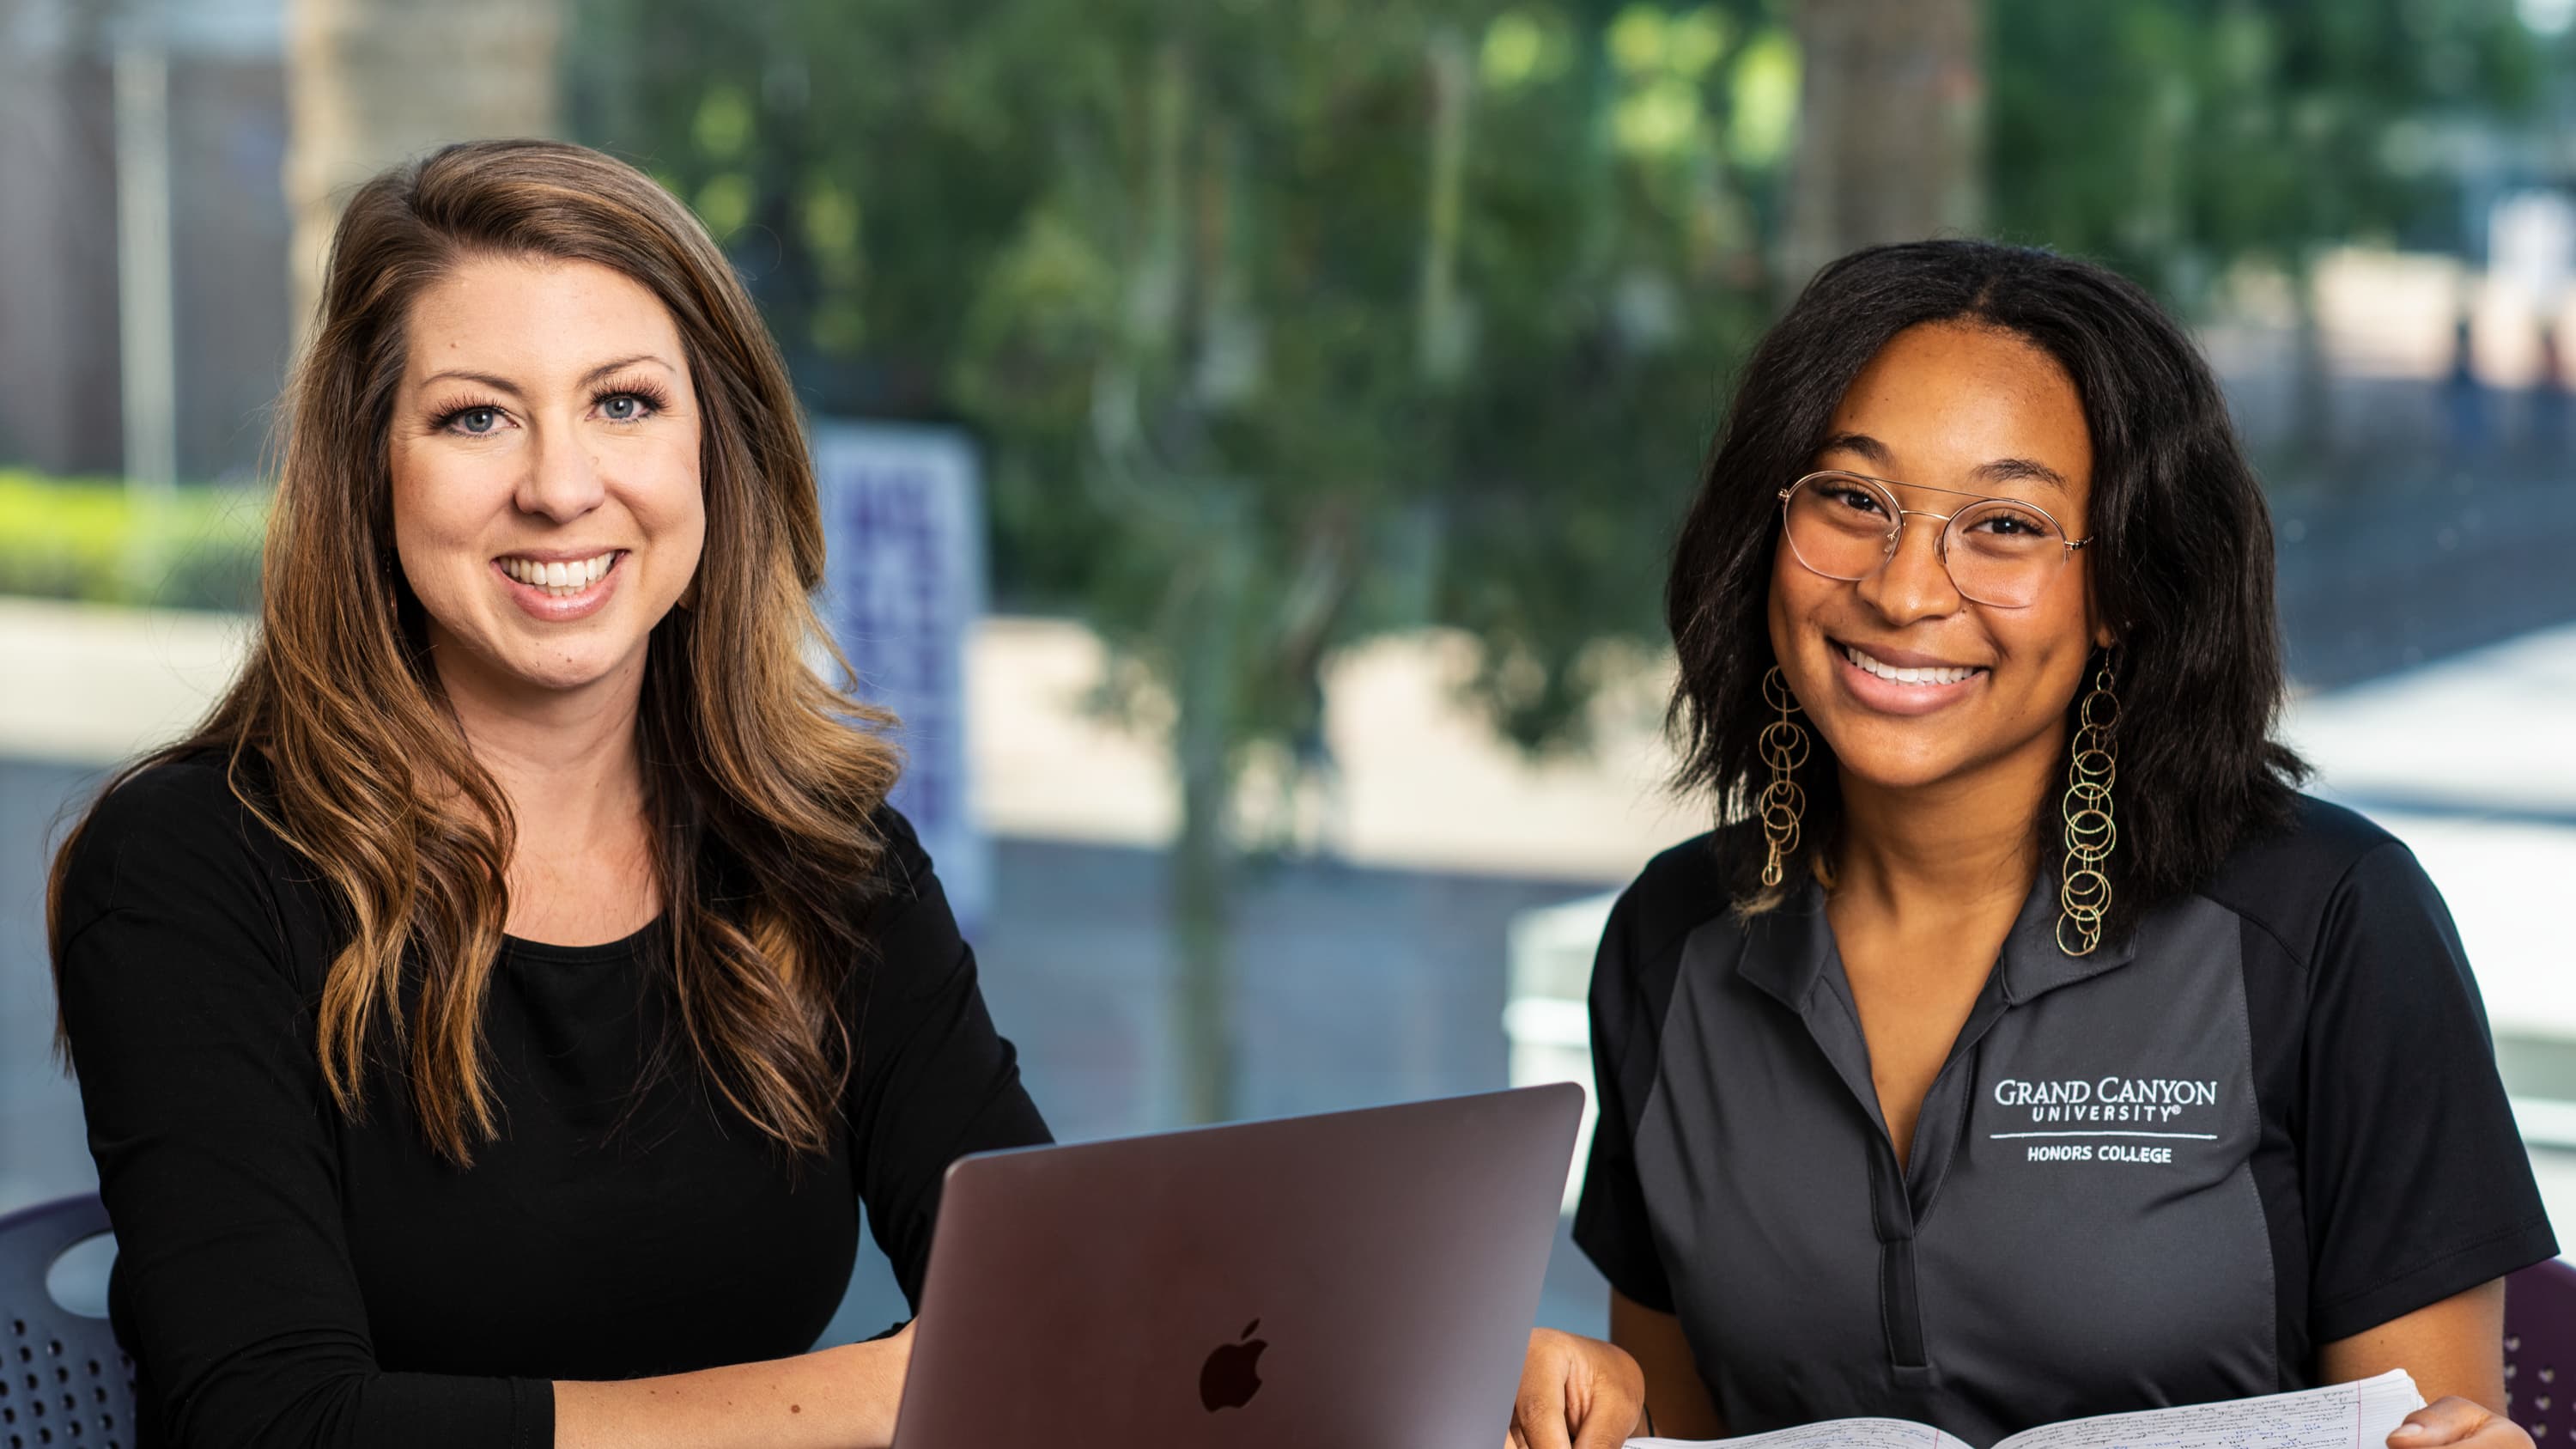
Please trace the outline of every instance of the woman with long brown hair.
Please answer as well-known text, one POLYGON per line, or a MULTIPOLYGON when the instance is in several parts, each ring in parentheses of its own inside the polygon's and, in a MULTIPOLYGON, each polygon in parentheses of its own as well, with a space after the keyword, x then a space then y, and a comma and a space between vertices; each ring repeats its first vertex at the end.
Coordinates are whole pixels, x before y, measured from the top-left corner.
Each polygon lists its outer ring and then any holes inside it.
POLYGON ((702 227, 659 186, 621 162, 566 144, 497 141, 450 147, 363 186, 340 221, 313 343, 291 390, 257 639, 244 672, 196 733, 120 774, 57 856, 48 930, 64 1027, 119 1248, 110 1311, 140 1370, 142 1445, 886 1444, 909 1348, 905 1334, 808 1353, 845 1292, 861 1203, 908 1296, 917 1295, 941 1173, 963 1152, 1046 1140, 927 860, 886 796, 900 765, 876 715, 810 669, 823 530, 789 380, 751 302, 702 227))

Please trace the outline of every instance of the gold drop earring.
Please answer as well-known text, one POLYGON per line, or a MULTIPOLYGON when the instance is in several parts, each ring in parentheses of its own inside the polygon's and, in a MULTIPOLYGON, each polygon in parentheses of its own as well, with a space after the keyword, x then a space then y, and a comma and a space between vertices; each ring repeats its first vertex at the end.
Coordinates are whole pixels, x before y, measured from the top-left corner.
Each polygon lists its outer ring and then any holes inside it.
POLYGON ((2119 717, 2109 656, 2106 652, 2090 691, 2082 701, 2070 750, 2068 785, 2061 802, 2065 853, 2061 870, 2060 915, 2056 941, 2067 955, 2081 957, 2099 945, 2102 925, 2111 901, 2111 885, 2102 868, 2117 842, 2111 791, 2117 774, 2115 730, 2119 717))
POLYGON ((1766 888, 1777 888, 1784 878, 1784 861, 1797 852, 1804 805, 1804 792, 1793 776, 1808 758, 1810 741, 1806 730, 1790 717, 1802 711, 1789 690, 1779 667, 1773 666, 1763 681, 1764 701, 1778 712, 1778 718, 1767 724, 1758 741, 1762 756, 1771 773, 1769 781, 1757 801, 1757 811, 1769 850, 1760 880, 1766 888))

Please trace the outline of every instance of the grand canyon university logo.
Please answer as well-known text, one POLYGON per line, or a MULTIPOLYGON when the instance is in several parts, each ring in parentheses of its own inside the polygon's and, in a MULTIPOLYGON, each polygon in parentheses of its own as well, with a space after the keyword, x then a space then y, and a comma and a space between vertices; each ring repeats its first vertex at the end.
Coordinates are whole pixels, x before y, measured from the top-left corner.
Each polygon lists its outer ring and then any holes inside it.
POLYGON ((2218 1084, 2213 1080, 2148 1079, 2108 1076, 2093 1080, 2073 1079, 2030 1081, 2008 1078, 1998 1081, 1993 1094, 1997 1106, 2030 1108, 2032 1123, 2151 1123, 2176 1121, 2187 1108, 2216 1106, 2218 1084))
POLYGON ((2032 1162, 2173 1163, 2175 1150, 2192 1142, 2213 1141, 2218 1092, 2215 1080, 2137 1078, 2114 1075, 2091 1079, 2026 1080, 2006 1077, 1995 1084, 1992 1095, 1995 1105, 2007 1110, 1995 1120, 1991 1140, 2020 1140, 2032 1162))

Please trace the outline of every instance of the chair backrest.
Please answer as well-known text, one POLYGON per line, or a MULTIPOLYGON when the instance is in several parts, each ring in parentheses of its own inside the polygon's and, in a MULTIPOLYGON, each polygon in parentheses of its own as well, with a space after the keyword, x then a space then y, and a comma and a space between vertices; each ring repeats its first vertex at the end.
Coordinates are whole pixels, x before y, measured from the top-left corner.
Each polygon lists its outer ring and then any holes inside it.
POLYGON ((2567 1395, 2576 1389, 2576 1267, 2561 1259, 2552 1259, 2516 1272, 2507 1281, 2504 1352, 2508 1416, 2531 1433, 2538 1447, 2576 1438, 2576 1412, 2571 1412, 2567 1395))
POLYGON ((89 1195, 48 1203, 0 1217, 0 1445, 8 1449, 125 1449, 134 1442, 135 1388, 132 1362, 118 1347, 109 1323, 72 1312, 58 1304, 46 1284, 52 1267, 67 1249, 110 1232, 108 1218, 97 1196, 89 1195))

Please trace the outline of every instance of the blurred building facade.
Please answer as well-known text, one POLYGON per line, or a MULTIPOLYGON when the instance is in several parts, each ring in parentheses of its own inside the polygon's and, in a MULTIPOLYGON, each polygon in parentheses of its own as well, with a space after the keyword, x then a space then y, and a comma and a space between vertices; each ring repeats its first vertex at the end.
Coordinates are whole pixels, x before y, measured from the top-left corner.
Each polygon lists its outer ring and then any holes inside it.
POLYGON ((398 160, 462 136, 551 133, 555 123, 557 8, 505 0, 427 5, 361 0, 0 0, 0 194, 11 199, 0 211, 0 460, 59 475, 127 472, 121 392, 120 171, 119 56, 164 67, 166 168, 170 244, 165 262, 173 305, 167 332, 176 478, 189 482, 255 478, 301 317, 309 315, 330 230, 349 188, 398 160))
POLYGON ((177 476, 200 481, 255 471, 288 352, 287 278, 279 263, 290 235, 281 179, 287 136, 282 0, 198 0, 166 7, 125 7, 84 0, 0 0, 0 192, 10 203, 0 209, 0 458, 60 474, 122 471, 116 62, 119 47, 144 47, 166 56, 172 338, 177 476))

